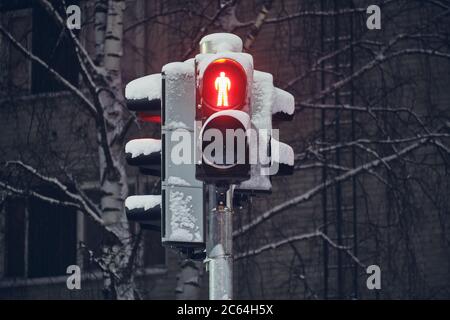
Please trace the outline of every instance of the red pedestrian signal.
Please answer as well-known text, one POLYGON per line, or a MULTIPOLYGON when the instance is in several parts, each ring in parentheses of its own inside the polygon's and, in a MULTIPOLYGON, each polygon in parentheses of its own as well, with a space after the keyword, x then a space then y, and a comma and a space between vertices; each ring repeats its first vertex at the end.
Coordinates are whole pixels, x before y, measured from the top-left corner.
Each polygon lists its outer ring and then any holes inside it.
POLYGON ((246 103, 247 91, 247 76, 243 67, 237 61, 227 58, 223 58, 212 61, 204 72, 202 82, 202 104, 204 107, 212 109, 211 111, 217 111, 231 109, 241 109, 246 103))
POLYGON ((229 106, 228 101, 228 92, 231 88, 231 82, 229 78, 225 76, 225 72, 220 72, 220 76, 216 78, 215 83, 215 88, 218 92, 217 97, 218 95, 217 103, 218 108, 220 106, 227 107, 229 106))

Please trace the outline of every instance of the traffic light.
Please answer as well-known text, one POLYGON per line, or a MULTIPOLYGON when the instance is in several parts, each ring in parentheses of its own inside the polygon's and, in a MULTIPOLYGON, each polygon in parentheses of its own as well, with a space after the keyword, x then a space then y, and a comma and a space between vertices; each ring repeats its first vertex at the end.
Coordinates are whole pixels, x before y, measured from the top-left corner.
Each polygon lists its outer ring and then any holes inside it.
POLYGON ((194 154, 193 146, 194 136, 195 104, 195 88, 194 65, 193 59, 185 62, 170 63, 164 66, 161 74, 153 74, 131 81, 126 87, 125 92, 126 102, 129 109, 136 112, 140 120, 153 122, 161 125, 161 139, 143 138, 130 140, 125 147, 125 154, 128 165, 137 166, 142 174, 161 177, 161 192, 157 195, 133 195, 128 197, 125 202, 125 208, 128 220, 138 222, 143 229, 160 231, 163 245, 177 248, 192 257, 201 258, 205 246, 203 198, 203 184, 195 179, 195 169, 193 159, 185 159, 187 154, 194 154), (182 154, 177 154, 180 149, 182 154))
POLYGON ((251 170, 251 178, 243 182, 236 186, 235 192, 246 193, 270 193, 272 185, 270 177, 274 175, 289 175, 293 173, 294 163, 294 153, 292 148, 288 145, 279 141, 278 131, 273 129, 273 123, 292 120, 294 115, 295 107, 294 97, 289 93, 273 86, 273 77, 271 74, 254 70, 252 113, 251 121, 252 126, 255 130, 251 144, 252 148, 250 153, 257 157, 256 163, 252 163, 251 170))
MULTIPOLYGON (((145 138, 131 140, 124 146, 128 165, 137 166, 142 174, 159 176, 161 180, 161 193, 154 195, 131 195, 124 201, 128 220, 139 222, 142 228, 149 230, 161 230, 162 245, 174 247, 194 259, 204 259, 208 251, 208 267, 210 271, 210 297, 232 297, 232 202, 233 192, 271 192, 270 176, 292 174, 294 163, 294 152, 290 146, 279 141, 278 130, 273 129, 273 123, 292 119, 294 112, 294 96, 274 86, 272 74, 253 70, 253 56, 242 52, 242 40, 233 34, 220 33, 204 36, 200 42, 201 53, 186 61, 169 63, 162 68, 162 72, 137 79, 127 85, 125 92, 128 109, 136 112, 140 120, 161 124, 161 139, 145 138), (209 227, 208 248, 206 248, 205 184, 208 184, 209 227)), ((242 194, 241 200, 245 201, 248 197, 242 194)))
POLYGON ((242 42, 237 36, 226 34, 213 34, 202 39, 201 46, 202 42, 212 46, 211 53, 202 53, 195 56, 196 76, 196 114, 195 119, 197 123, 196 130, 197 145, 196 152, 196 178, 207 183, 229 185, 250 179, 249 146, 248 130, 251 126, 250 120, 253 73, 253 60, 251 55, 242 52, 242 42), (232 44, 221 50, 219 43, 232 44))
POLYGON ((203 193, 203 183, 195 179, 194 150, 195 94, 195 72, 194 63, 192 59, 184 62, 176 62, 165 65, 162 70, 163 81, 162 144, 162 196, 163 216, 162 241, 164 245, 190 249, 191 254, 195 255, 203 250, 205 246, 205 223, 203 193))

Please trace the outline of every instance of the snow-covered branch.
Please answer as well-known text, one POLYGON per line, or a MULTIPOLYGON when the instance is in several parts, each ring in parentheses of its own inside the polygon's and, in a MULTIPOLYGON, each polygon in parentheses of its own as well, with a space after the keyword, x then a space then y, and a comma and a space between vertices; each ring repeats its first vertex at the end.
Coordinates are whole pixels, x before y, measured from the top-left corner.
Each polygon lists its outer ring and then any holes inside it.
POLYGON ((248 223, 236 230, 233 234, 234 237, 238 237, 278 214, 292 207, 309 200, 323 190, 339 182, 342 182, 365 171, 378 167, 381 164, 387 163, 394 161, 428 143, 430 138, 422 138, 417 142, 406 147, 388 156, 368 162, 353 169, 326 181, 318 185, 306 192, 276 206, 260 215, 248 223))
POLYGON ((315 238, 321 238, 326 241, 329 245, 337 250, 341 250, 347 254, 355 262, 361 267, 364 268, 365 266, 352 252, 350 248, 343 246, 337 244, 321 231, 317 229, 316 231, 309 233, 302 234, 289 237, 285 237, 285 238, 279 241, 270 243, 262 246, 256 249, 251 249, 241 253, 234 255, 234 260, 236 261, 253 256, 258 255, 264 252, 269 250, 273 250, 281 246, 301 241, 309 240, 315 238))
MULTIPOLYGON (((58 205, 67 205, 72 207, 76 205, 78 209, 86 213, 94 219, 99 224, 103 225, 103 221, 101 218, 101 213, 99 209, 90 205, 88 201, 83 197, 79 194, 76 194, 70 191, 68 187, 56 178, 46 176, 40 173, 34 168, 20 161, 8 161, 5 166, 17 166, 25 170, 43 182, 53 186, 62 192, 66 196, 74 202, 59 201, 58 205)), ((40 199, 48 202, 55 203, 52 201, 48 201, 42 198, 40 199)), ((8 186, 7 184, 3 183, 4 186, 8 186)), ((16 189, 10 186, 9 187, 16 189)))
POLYGON ((73 44, 81 66, 83 71, 83 75, 89 77, 89 83, 93 85, 92 75, 95 74, 98 78, 99 76, 103 77, 105 75, 99 71, 100 69, 96 66, 83 45, 80 42, 78 38, 71 29, 67 28, 65 20, 48 0, 38 0, 40 4, 47 12, 56 22, 69 36, 73 44))
POLYGON ((3 189, 12 194, 23 196, 31 196, 35 198, 46 202, 55 205, 70 207, 77 209, 81 209, 79 205, 73 202, 64 201, 43 195, 42 194, 32 190, 27 190, 14 187, 2 181, 0 181, 0 189, 3 189))
MULTIPOLYGON (((405 48, 395 51, 391 51, 397 44, 405 40, 409 40, 413 38, 420 39, 421 31, 411 34, 405 33, 401 33, 397 35, 389 41, 382 47, 376 53, 373 59, 367 62, 351 74, 333 83, 323 90, 313 98, 306 101, 308 103, 321 100, 330 94, 340 89, 351 82, 359 78, 363 75, 377 67, 393 59, 410 55, 425 55, 450 60, 450 54, 439 50, 416 48, 405 48)), ((298 81, 291 81, 290 84, 291 85, 298 81)), ((440 18, 444 14, 448 14, 449 12, 439 15, 440 18)))
POLYGON ((315 155, 322 154, 322 153, 335 151, 339 149, 343 149, 352 147, 357 146, 364 150, 368 151, 369 153, 373 154, 374 150, 369 150, 363 145, 395 145, 408 143, 417 141, 423 139, 430 139, 434 138, 438 139, 443 138, 450 138, 450 134, 444 133, 438 133, 434 133, 419 135, 412 137, 408 137, 396 139, 369 139, 365 138, 343 143, 339 143, 329 146, 316 149, 309 147, 304 153, 296 154, 296 159, 306 158, 305 157, 307 153, 311 153, 315 155))
POLYGON ((206 35, 210 27, 214 25, 218 20, 223 13, 231 6, 236 5, 231 1, 222 6, 221 6, 211 18, 208 23, 200 28, 197 33, 194 39, 192 40, 192 44, 187 51, 183 54, 182 59, 183 60, 187 60, 196 49, 201 38, 206 35))
POLYGON ((160 17, 163 17, 181 13, 195 14, 195 13, 183 7, 184 8, 178 8, 170 11, 162 12, 149 16, 135 22, 124 28, 124 33, 126 33, 135 29, 135 28, 140 26, 149 22, 151 22, 160 17))
POLYGON ((83 105, 95 119, 99 116, 96 109, 92 102, 77 88, 73 85, 45 62, 41 59, 32 53, 28 50, 20 43, 0 24, 0 33, 9 40, 12 45, 25 56, 32 61, 40 65, 46 70, 59 82, 81 100, 83 105))

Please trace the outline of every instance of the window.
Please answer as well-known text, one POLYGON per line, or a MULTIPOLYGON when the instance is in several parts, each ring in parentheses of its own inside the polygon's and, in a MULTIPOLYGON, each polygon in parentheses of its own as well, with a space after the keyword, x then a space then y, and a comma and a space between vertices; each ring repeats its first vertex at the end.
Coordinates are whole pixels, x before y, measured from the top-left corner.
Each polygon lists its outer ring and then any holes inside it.
MULTIPOLYGON (((31 62, 10 43, 9 40, 0 35, 0 71, 0 92, 13 95, 27 94, 30 93, 31 62)), ((32 9, 23 9, 0 13, 1 23, 24 48, 31 50, 32 9)))
MULTIPOLYGON (((5 276, 11 278, 35 278, 65 275, 67 266, 74 264, 80 265, 84 271, 94 272, 99 270, 98 266, 90 260, 87 251, 79 248, 79 243, 83 242, 87 248, 93 252, 96 257, 101 255, 103 245, 111 241, 107 241, 111 235, 91 219, 71 208, 55 205, 33 198, 9 197, 5 203, 5 276)), ((143 231, 138 261, 138 268, 163 267, 166 262, 165 248, 161 244, 161 234, 153 231, 143 231)), ((38 188, 38 192, 55 199, 66 200, 60 192, 47 188, 38 188)), ((153 184, 146 180, 139 189, 146 193, 150 193, 153 184)), ((88 193, 92 200, 97 202, 101 199, 99 192, 90 190, 88 193)), ((139 229, 137 224, 131 223, 130 228, 131 232, 136 235, 139 229)), ((134 193, 135 186, 130 186, 130 194, 134 193)))
MULTIPOLYGON (((6 240, 6 267, 5 273, 6 277, 25 278, 32 278, 65 275, 67 266, 76 263, 76 211, 70 208, 54 205, 37 199, 9 198, 6 204, 5 236, 6 240)), ((45 194, 58 198, 57 194, 45 190, 45 194)))
MULTIPOLYGON (((53 20, 41 6, 37 5, 33 9, 32 46, 32 52, 44 61, 72 84, 77 85, 78 80, 79 66, 75 52, 66 32, 53 20)), ((32 93, 36 93, 60 91, 66 88, 61 84, 43 67, 37 63, 32 63, 32 70, 31 89, 32 93)), ((64 17, 64 9, 61 1, 58 4, 54 4, 64 17)), ((74 4, 79 1, 67 1, 67 5, 74 4)))
MULTIPOLYGON (((11 34, 28 50, 40 58, 67 80, 74 85, 78 85, 79 71, 79 63, 68 35, 40 5, 31 1, 0 1, 0 11, 2 23, 11 34)), ((67 90, 64 86, 51 75, 40 64, 30 61, 11 45, 9 41, 0 36, 0 66, 6 70, 0 80, 0 89, 13 93, 40 93, 67 90)), ((51 1, 63 17, 65 15, 63 1, 51 1)), ((78 0, 66 1, 66 5, 79 4, 78 0)))
POLYGON ((6 201, 6 220, 5 224, 6 254, 7 256, 5 269, 5 274, 10 277, 24 277, 25 273, 25 230, 26 208, 23 201, 16 199, 10 199, 6 201))
POLYGON ((67 265, 76 264, 76 211, 73 209, 49 204, 49 203, 34 199, 30 199, 30 204, 28 214, 28 277, 42 277, 66 274, 67 265))
POLYGON ((6 11, 23 9, 27 8, 31 6, 32 0, 0 0, 0 11, 6 11))

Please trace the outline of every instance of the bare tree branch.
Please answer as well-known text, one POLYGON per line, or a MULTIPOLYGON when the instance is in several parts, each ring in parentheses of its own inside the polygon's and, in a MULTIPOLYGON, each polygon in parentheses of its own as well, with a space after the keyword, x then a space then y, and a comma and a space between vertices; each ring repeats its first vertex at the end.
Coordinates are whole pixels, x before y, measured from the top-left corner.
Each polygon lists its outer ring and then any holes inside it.
POLYGON ((52 76, 69 90, 77 97, 82 101, 84 106, 94 118, 98 117, 97 111, 95 107, 83 93, 66 79, 53 69, 46 63, 38 57, 33 54, 28 50, 21 45, 11 34, 0 25, 0 33, 8 39, 13 46, 17 49, 24 55, 32 61, 37 63, 49 72, 52 76))
POLYGON ((383 163, 388 163, 398 159, 402 156, 407 154, 417 149, 423 145, 429 142, 429 138, 422 138, 419 142, 409 145, 398 152, 382 158, 364 164, 332 179, 330 179, 323 183, 298 196, 291 199, 281 204, 276 206, 260 215, 247 224, 236 230, 233 234, 234 237, 238 237, 271 218, 275 215, 310 199, 324 189, 339 182, 344 181, 360 173, 376 167, 383 163))
POLYGON ((289 244, 300 241, 309 240, 315 238, 321 238, 326 241, 329 245, 338 250, 342 250, 343 251, 350 256, 352 260, 358 264, 361 268, 365 268, 365 265, 353 254, 349 248, 345 246, 341 246, 332 241, 329 237, 322 232, 318 230, 310 233, 302 234, 285 238, 279 241, 270 243, 262 246, 256 249, 251 249, 245 252, 239 253, 234 256, 235 261, 257 255, 269 250, 272 250, 284 245, 289 244))

